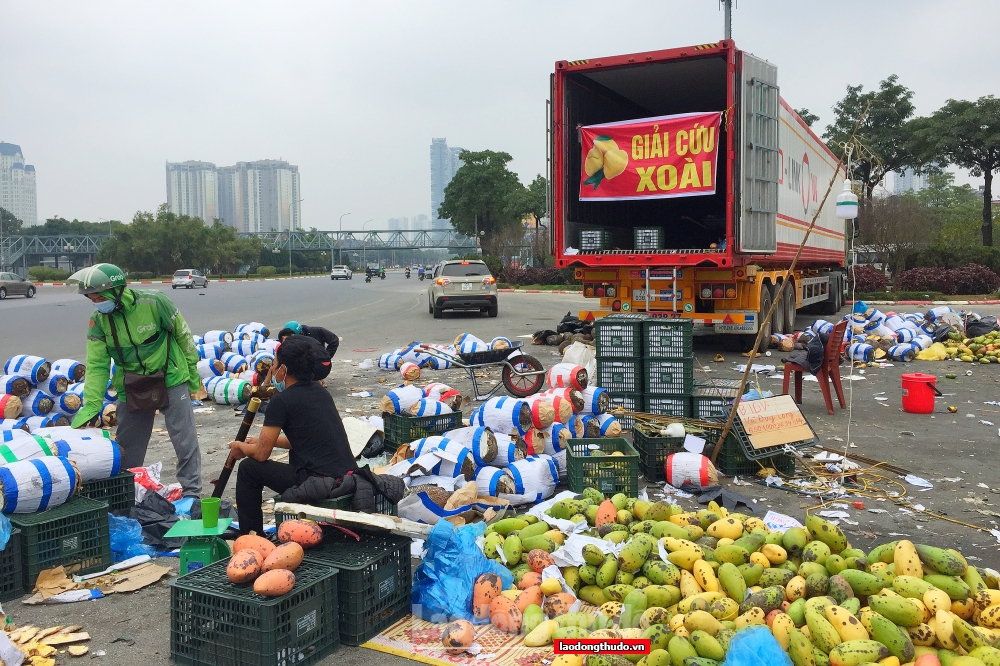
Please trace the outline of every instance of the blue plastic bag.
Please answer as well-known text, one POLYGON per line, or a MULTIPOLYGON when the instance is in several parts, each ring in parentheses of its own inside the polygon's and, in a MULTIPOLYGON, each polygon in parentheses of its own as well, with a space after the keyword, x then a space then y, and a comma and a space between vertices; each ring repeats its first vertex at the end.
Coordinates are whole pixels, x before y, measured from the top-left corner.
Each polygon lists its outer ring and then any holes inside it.
POLYGON ((10 522, 6 515, 0 514, 0 551, 5 549, 11 535, 12 527, 10 522))
POLYGON ((113 563, 117 563, 135 556, 144 555, 155 556, 156 552, 154 548, 143 543, 142 529, 139 521, 125 517, 119 517, 108 513, 112 556, 113 563))
POLYGON ((792 662, 788 654, 783 649, 767 627, 751 627, 740 631, 732 638, 723 666, 792 666, 792 662))
POLYGON ((464 619, 476 624, 488 623, 489 619, 477 620, 472 613, 472 599, 475 580, 480 574, 491 572, 500 576, 503 589, 507 589, 513 582, 513 576, 507 568, 486 558, 475 540, 486 531, 486 524, 481 522, 456 528, 448 521, 442 520, 435 524, 425 543, 427 554, 415 571, 411 597, 412 610, 415 615, 425 620, 438 623, 458 619, 464 619))

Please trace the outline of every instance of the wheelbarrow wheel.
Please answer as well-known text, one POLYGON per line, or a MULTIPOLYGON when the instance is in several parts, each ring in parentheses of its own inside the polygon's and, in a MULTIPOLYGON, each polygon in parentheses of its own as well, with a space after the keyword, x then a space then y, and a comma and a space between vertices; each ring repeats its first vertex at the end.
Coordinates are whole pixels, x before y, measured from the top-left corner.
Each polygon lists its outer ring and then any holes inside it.
POLYGON ((540 361, 531 356, 521 354, 503 366, 502 373, 502 382, 509 393, 515 397, 524 398, 536 393, 542 388, 544 380, 543 367, 540 361), (536 371, 540 374, 523 376, 517 376, 515 372, 527 372, 536 371))

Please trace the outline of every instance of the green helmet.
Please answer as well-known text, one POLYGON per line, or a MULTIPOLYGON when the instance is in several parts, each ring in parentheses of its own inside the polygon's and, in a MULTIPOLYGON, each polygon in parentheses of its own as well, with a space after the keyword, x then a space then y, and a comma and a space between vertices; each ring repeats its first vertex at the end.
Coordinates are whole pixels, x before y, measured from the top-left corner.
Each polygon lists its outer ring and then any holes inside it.
POLYGON ((78 293, 85 295, 126 287, 126 279, 123 271, 115 265, 107 263, 101 263, 78 271, 69 277, 66 284, 70 286, 78 286, 78 293))

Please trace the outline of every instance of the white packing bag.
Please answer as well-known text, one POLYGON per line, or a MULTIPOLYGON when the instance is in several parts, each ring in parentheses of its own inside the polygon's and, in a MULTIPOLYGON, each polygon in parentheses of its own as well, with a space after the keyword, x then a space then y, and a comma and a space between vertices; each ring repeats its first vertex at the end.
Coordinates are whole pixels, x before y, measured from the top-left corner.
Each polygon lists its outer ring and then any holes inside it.
POLYGON ((66 457, 49 456, 40 458, 15 462, 0 468, 0 485, 2 492, 0 499, 4 505, 0 509, 4 514, 20 514, 33 513, 64 504, 73 496, 79 484, 78 472, 66 457))
POLYGON ((557 465, 550 455, 529 456, 522 460, 516 461, 507 468, 514 478, 518 491, 514 494, 501 494, 500 498, 510 501, 512 505, 533 504, 545 500, 552 496, 558 483, 559 475, 557 465))

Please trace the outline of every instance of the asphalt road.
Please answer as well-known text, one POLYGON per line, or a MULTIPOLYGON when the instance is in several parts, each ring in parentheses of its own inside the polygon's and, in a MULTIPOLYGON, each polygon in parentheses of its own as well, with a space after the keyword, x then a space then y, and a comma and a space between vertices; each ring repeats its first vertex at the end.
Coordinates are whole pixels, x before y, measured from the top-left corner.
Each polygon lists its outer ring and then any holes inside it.
MULTIPOLYGON (((944 517, 988 529, 1000 529, 1000 484, 996 463, 1000 406, 987 403, 1000 400, 1000 367, 926 362, 867 369, 862 379, 846 383, 850 409, 827 415, 817 383, 805 382, 802 410, 824 445, 896 465, 934 484, 925 491, 888 472, 879 472, 895 486, 870 474, 869 479, 944 517), (900 375, 907 372, 935 373, 944 396, 937 399, 934 415, 912 415, 900 410, 900 375), (956 380, 945 379, 945 373, 956 373, 956 380)), ((342 415, 377 413, 377 401, 397 380, 393 374, 358 368, 358 362, 414 340, 446 342, 465 331, 482 337, 527 335, 540 328, 551 328, 568 311, 575 311, 586 302, 578 295, 501 294, 499 318, 462 314, 435 321, 427 312, 425 285, 392 273, 386 280, 365 284, 363 279, 333 282, 326 278, 240 283, 214 283, 206 290, 169 292, 197 333, 257 319, 277 330, 288 319, 325 326, 344 337, 328 385, 342 415), (373 398, 352 397, 359 388, 373 391, 373 398)), ((80 604, 30 607, 11 601, 3 606, 16 622, 40 625, 81 624, 92 634, 91 650, 106 650, 108 663, 141 666, 167 663, 169 651, 169 590, 165 581, 138 592, 80 604), (120 636, 135 640, 133 645, 113 641, 120 636)), ((82 358, 89 306, 81 296, 45 286, 33 300, 11 299, 0 303, 0 360, 19 353, 82 358)), ((997 539, 991 534, 904 508, 872 495, 849 497, 848 501, 863 501, 863 510, 845 503, 848 520, 842 524, 853 544, 864 548, 905 535, 915 541, 960 549, 974 565, 1000 569, 997 539)), ((226 455, 226 446, 239 424, 232 408, 216 405, 214 412, 197 414, 205 479, 214 478, 226 455)), ((754 485, 735 485, 727 478, 725 486, 757 501, 761 515, 770 509, 800 518, 816 501, 802 493, 754 485)), ((696 357, 709 369, 699 377, 738 379, 735 365, 746 360, 714 338, 696 340, 696 357), (717 351, 724 355, 724 362, 712 362, 717 351)), ((346 647, 321 664, 386 666, 413 662, 368 650, 346 647)), ((154 433, 146 462, 164 461, 164 482, 172 481, 173 453, 164 433, 154 433)), ((469 393, 470 385, 461 372, 451 370, 427 375, 469 393)), ((552 348, 534 347, 528 351, 548 366, 558 359, 552 348)), ((761 377, 761 388, 780 393, 781 379, 761 377)), ((698 508, 693 499, 673 499, 686 508, 698 508)), ((796 322, 801 329, 815 316, 803 315, 796 322)), ((780 364, 779 353, 759 362, 780 364)), ((1000 312, 995 306, 978 308, 983 314, 1000 312)), ((176 569, 176 559, 160 560, 176 569)), ((496 379, 495 372, 484 379, 487 384, 496 379)), ((646 490, 656 499, 657 487, 646 490)))

